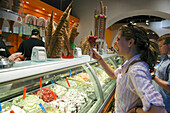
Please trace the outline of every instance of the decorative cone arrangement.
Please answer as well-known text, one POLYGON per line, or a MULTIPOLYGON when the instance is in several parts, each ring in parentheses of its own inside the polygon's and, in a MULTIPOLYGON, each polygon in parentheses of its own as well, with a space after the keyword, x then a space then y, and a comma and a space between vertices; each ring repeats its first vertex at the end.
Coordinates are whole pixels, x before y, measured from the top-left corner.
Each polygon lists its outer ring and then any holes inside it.
POLYGON ((105 36, 106 27, 106 23, 107 15, 106 17, 107 7, 105 6, 103 6, 103 2, 101 0, 100 3, 100 13, 99 10, 95 9, 94 14, 94 29, 95 31, 93 36, 92 34, 87 37, 84 42, 81 42, 80 47, 82 50, 83 55, 88 55, 89 53, 89 49, 94 47, 95 45, 97 49, 100 49, 96 46, 98 43, 98 47, 100 45, 102 45, 102 48, 105 48, 103 47, 105 43, 104 44, 105 36), (104 42, 96 42, 96 39, 102 40, 104 42))
POLYGON ((80 45, 81 51, 82 49, 82 54, 85 55, 89 55, 90 43, 88 41, 88 37, 85 37, 85 41, 80 45))
POLYGON ((95 22, 93 23, 95 23, 94 28, 95 26, 95 36, 97 36, 101 39, 105 39, 105 35, 106 25, 106 21, 107 15, 106 17, 107 7, 105 6, 103 6, 103 2, 101 0, 100 2, 100 6, 101 10, 100 14, 99 11, 97 9, 95 10, 94 15, 95 22))
POLYGON ((71 56, 73 55, 73 51, 72 46, 74 43, 75 38, 78 36, 79 32, 77 30, 79 24, 78 23, 74 23, 71 30, 70 29, 70 17, 71 7, 72 1, 64 12, 60 19, 60 20, 56 29, 54 31, 53 20, 53 12, 52 12, 50 21, 47 28, 45 41, 45 46, 47 53, 47 57, 50 58, 61 58, 62 54, 62 52, 66 56, 71 56), (64 42, 64 48, 63 46, 64 51, 62 51, 63 42, 64 42))

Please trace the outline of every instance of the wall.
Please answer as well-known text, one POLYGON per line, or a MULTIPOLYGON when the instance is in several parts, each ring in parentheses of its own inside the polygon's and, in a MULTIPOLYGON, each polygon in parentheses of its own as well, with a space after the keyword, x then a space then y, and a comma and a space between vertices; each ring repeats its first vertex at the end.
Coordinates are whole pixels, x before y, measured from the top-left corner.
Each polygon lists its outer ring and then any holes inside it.
POLYGON ((152 29, 160 36, 167 33, 170 33, 170 29, 168 29, 162 28, 162 22, 153 22, 151 23, 150 23, 149 27, 152 29))
MULTIPOLYGON (((117 21, 127 17, 141 15, 147 15, 158 16, 170 20, 170 10, 169 3, 170 5, 170 0, 103 0, 104 7, 105 6, 107 6, 107 28, 113 24, 117 21)), ((78 31, 80 31, 80 33, 78 37, 76 39, 76 43, 79 44, 81 38, 83 38, 88 35, 89 35, 91 30, 94 31, 94 9, 100 6, 100 1, 98 0, 74 0, 72 5, 73 7, 72 11, 74 16, 78 17, 80 20, 80 25, 78 31)))
MULTIPOLYGON (((120 27, 121 26, 124 24, 113 24, 111 27, 111 38, 110 36, 111 39, 111 44, 109 48, 112 46, 113 48, 113 43, 112 42, 115 41, 118 30, 120 27)), ((110 37, 105 38, 108 39, 110 37)))
POLYGON ((15 47, 10 48, 9 51, 12 55, 14 53, 18 50, 20 43, 21 45, 22 39, 22 37, 18 36, 20 35, 14 34, 10 34, 8 37, 8 42, 12 43, 10 44, 14 46, 15 47))
POLYGON ((106 38, 107 48, 110 48, 112 43, 111 42, 111 38, 109 37, 113 37, 111 35, 112 31, 111 33, 111 28, 110 26, 107 30, 106 28, 106 38))

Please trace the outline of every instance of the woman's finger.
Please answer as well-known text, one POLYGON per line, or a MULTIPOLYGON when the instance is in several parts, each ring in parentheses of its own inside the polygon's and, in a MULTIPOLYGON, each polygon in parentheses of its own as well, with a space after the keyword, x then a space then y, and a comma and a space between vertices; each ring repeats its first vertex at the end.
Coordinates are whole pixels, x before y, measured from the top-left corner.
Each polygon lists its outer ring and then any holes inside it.
POLYGON ((21 61, 21 59, 19 58, 17 58, 13 61, 16 62, 21 61))

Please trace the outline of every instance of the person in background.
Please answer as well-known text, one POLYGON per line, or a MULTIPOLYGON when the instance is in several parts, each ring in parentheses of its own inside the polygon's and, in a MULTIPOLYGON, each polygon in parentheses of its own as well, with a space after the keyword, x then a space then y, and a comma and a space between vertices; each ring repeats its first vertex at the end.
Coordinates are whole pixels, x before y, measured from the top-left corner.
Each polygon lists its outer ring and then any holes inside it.
POLYGON ((24 56, 20 54, 23 54, 21 53, 15 53, 11 55, 9 51, 8 50, 8 49, 2 39, 0 39, 0 56, 7 57, 9 58, 7 59, 9 59, 16 62, 17 61, 21 61, 21 58, 24 56))
POLYGON ((161 62, 160 62, 155 74, 156 75, 152 74, 153 84, 159 93, 162 95, 164 103, 165 103, 165 109, 170 113, 170 34, 166 34, 162 36, 158 39, 159 50, 161 55, 161 62))
POLYGON ((0 55, 5 57, 9 57, 11 55, 7 47, 2 39, 0 39, 0 55))
POLYGON ((117 51, 118 56, 124 56, 127 60, 124 64, 115 70, 110 67, 107 64, 97 52, 93 50, 93 58, 97 60, 101 65, 108 75, 113 79, 117 79, 117 82, 115 96, 115 113, 146 113, 144 112, 151 113, 167 113, 164 107, 165 106, 161 95, 158 91, 157 92, 152 84, 152 81, 150 71, 153 71, 154 65, 155 64, 158 53, 159 52, 157 43, 153 40, 149 40, 149 39, 145 30, 142 26, 138 25, 137 25, 127 24, 129 25, 125 25, 121 26, 118 32, 117 40, 115 43, 117 51))
POLYGON ((20 45, 17 51, 18 52, 22 52, 22 55, 23 53, 26 60, 30 60, 31 59, 32 49, 34 46, 40 46, 44 47, 45 46, 43 41, 39 40, 40 34, 39 30, 37 29, 33 29, 32 32, 31 37, 28 39, 23 41, 20 45))

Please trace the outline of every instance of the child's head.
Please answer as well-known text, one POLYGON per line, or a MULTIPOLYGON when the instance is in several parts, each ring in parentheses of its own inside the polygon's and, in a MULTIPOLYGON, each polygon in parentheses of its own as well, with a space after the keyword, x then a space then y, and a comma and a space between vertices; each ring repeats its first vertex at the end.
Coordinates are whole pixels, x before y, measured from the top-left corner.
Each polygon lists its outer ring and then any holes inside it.
POLYGON ((153 68, 153 67, 157 59, 158 52, 158 46, 155 40, 151 39, 149 41, 149 39, 146 32, 145 28, 140 25, 136 25, 128 24, 129 25, 124 25, 120 27, 118 34, 117 41, 116 43, 118 48, 118 55, 121 55, 128 59, 129 58, 133 57, 134 55, 141 54, 141 59, 147 63, 148 63, 149 66, 152 72, 153 68))

